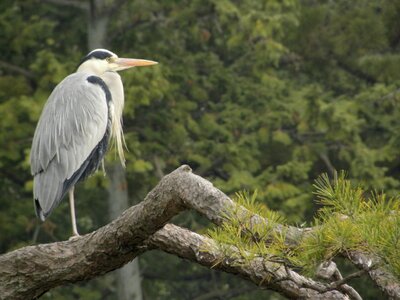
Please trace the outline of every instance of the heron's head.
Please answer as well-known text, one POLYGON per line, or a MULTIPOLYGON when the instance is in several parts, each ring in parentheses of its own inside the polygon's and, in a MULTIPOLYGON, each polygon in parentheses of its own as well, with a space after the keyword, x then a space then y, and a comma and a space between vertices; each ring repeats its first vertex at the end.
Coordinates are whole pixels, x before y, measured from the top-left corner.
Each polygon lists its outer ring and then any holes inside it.
POLYGON ((148 66, 152 65, 157 64, 157 62, 148 60, 141 59, 125 58, 120 58, 114 53, 108 50, 104 49, 95 49, 88 54, 81 62, 78 68, 78 72, 81 71, 93 73, 97 75, 100 75, 108 71, 112 71, 115 72, 138 66, 148 66))

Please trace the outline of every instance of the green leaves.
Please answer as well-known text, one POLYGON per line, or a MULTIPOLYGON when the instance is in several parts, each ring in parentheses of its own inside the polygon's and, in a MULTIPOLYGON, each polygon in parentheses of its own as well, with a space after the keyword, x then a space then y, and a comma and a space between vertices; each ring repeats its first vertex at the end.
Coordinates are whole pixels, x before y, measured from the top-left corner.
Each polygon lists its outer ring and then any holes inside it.
POLYGON ((245 263, 255 257, 261 257, 267 260, 275 260, 301 268, 305 274, 313 275, 318 265, 325 261, 334 259, 338 255, 344 255, 351 250, 364 251, 376 255, 382 259, 382 264, 400 278, 400 254, 398 250, 400 246, 400 199, 389 198, 384 194, 373 193, 369 199, 364 198, 366 191, 359 187, 353 187, 350 181, 345 178, 346 173, 342 172, 331 180, 326 174, 320 176, 314 185, 317 202, 323 205, 318 212, 315 220, 313 230, 298 240, 297 246, 287 244, 284 220, 279 214, 267 208, 257 200, 257 193, 250 194, 246 192, 236 193, 236 202, 247 210, 237 208, 228 215, 226 221, 219 227, 208 230, 209 235, 221 245, 222 249, 227 255, 236 259, 238 263, 245 263))
POLYGON ((319 210, 316 223, 317 229, 303 244, 306 254, 313 256, 312 251, 320 251, 320 259, 331 259, 338 253, 344 253, 351 250, 363 250, 374 254, 381 258, 386 267, 400 277, 400 268, 397 262, 400 258, 400 253, 398 249, 398 241, 400 237, 398 227, 400 220, 400 206, 398 198, 390 198, 382 193, 372 193, 367 198, 368 192, 358 185, 354 187, 350 181, 344 177, 346 173, 342 172, 331 181, 325 173, 316 182, 315 187, 318 200, 324 206, 319 210), (315 250, 317 245, 319 250, 315 250))
POLYGON ((342 214, 351 217, 353 216, 361 210, 363 203, 363 190, 359 187, 353 188, 350 181, 346 179, 346 173, 342 171, 339 175, 336 172, 332 184, 327 174, 322 175, 315 181, 314 188, 317 190, 313 193, 317 196, 318 203, 324 205, 322 214, 327 215, 331 214, 334 212, 342 214))
POLYGON ((218 243, 226 255, 237 260, 235 263, 243 263, 255 257, 263 257, 272 259, 275 257, 282 257, 282 253, 288 249, 284 246, 285 240, 285 231, 275 232, 277 225, 284 222, 284 218, 278 213, 268 209, 266 206, 256 200, 257 192, 250 194, 247 192, 238 192, 235 199, 239 205, 231 212, 227 216, 227 220, 220 226, 212 228, 208 230, 208 235, 218 243), (253 218, 254 213, 263 218, 253 218), (246 209, 245 211, 241 207, 246 209))
MULTIPOLYGON (((251 0, 149 1, 127 1, 111 18, 107 29, 108 47, 120 55, 157 60, 160 64, 151 68, 140 68, 122 73, 125 90, 124 128, 128 147, 127 168, 129 191, 133 202, 141 200, 163 175, 184 163, 190 164, 194 172, 206 177, 228 194, 245 189, 258 191, 257 202, 283 215, 290 224, 311 224, 313 212, 323 205, 320 216, 346 215, 361 222, 354 225, 354 219, 342 223, 339 219, 331 219, 304 251, 317 260, 368 239, 376 243, 391 264, 396 265, 395 249, 389 247, 396 237, 389 211, 396 210, 390 200, 369 201, 370 196, 356 187, 362 185, 368 190, 385 190, 387 197, 397 195, 400 186, 398 150, 400 146, 399 41, 398 36, 400 25, 398 1, 339 1, 251 0), (325 177, 316 182, 318 204, 312 201, 312 182, 322 172, 333 173, 334 169, 345 169, 356 188, 340 175, 332 182, 325 177), (361 230, 353 228, 368 221, 372 225, 361 230), (336 233, 344 236, 340 243, 335 242, 336 233), (329 251, 318 247, 318 243, 325 245, 329 251), (348 230, 358 236, 345 235, 348 230)), ((35 220, 31 200, 31 177, 29 171, 29 149, 35 125, 45 101, 56 84, 74 69, 87 50, 85 13, 75 8, 30 0, 0 2, 0 116, 0 183, 1 195, 0 232, 10 232, 0 236, 0 243, 5 251, 33 237, 35 220)), ((101 179, 87 182, 83 194, 87 202, 78 208, 82 215, 90 215, 88 231, 105 223, 104 215, 97 215, 92 206, 99 206, 98 195, 102 196, 106 178, 100 175, 101 179)), ((61 218, 56 231, 50 219, 39 236, 40 242, 62 237, 70 230, 66 206, 61 205, 53 220, 61 218)), ((282 244, 277 241, 275 246, 252 245, 257 248, 280 253, 282 244)), ((169 299, 171 290, 165 283, 160 285, 169 299)), ((195 217, 190 217, 191 224, 204 224, 195 217)), ((115 160, 111 150, 108 159, 115 160)))

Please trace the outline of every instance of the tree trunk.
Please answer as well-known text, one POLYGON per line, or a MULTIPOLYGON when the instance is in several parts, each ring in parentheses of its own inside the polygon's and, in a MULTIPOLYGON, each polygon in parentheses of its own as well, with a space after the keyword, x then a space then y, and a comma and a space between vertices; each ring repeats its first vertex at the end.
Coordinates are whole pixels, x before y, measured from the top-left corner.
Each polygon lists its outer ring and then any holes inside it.
POLYGON ((104 0, 90 0, 90 5, 88 13, 89 13, 88 20, 88 37, 87 35, 88 43, 88 48, 91 50, 104 47, 107 43, 106 39, 107 37, 107 28, 109 21, 109 14, 106 13, 104 0))
MULTIPOLYGON (((129 207, 128 195, 125 169, 118 163, 114 163, 107 168, 107 172, 110 182, 108 189, 108 193, 109 213, 111 221, 115 219, 125 210, 129 207)), ((135 258, 134 260, 115 272, 115 279, 117 283, 118 291, 118 299, 123 300, 142 300, 141 279, 138 258, 135 258)))
MULTIPOLYGON (((88 20, 88 46, 90 50, 107 47, 107 28, 110 17, 110 12, 117 1, 113 1, 95 0, 91 0, 90 4, 88 20)), ((127 190, 126 175, 124 170, 119 163, 114 163, 107 169, 110 180, 110 185, 108 189, 109 216, 111 220, 115 219, 125 210, 129 207, 127 190)), ((114 276, 118 287, 117 292, 119 300, 142 300, 141 279, 138 258, 135 258, 132 262, 127 264, 122 268, 114 272, 114 276)))

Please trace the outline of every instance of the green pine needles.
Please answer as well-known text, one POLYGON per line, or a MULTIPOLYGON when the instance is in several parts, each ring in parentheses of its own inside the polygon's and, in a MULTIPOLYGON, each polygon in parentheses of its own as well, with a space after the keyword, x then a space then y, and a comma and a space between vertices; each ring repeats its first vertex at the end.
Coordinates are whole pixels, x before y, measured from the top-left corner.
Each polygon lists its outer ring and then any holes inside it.
POLYGON ((222 226, 209 229, 208 234, 219 244, 222 251, 231 258, 236 258, 238 263, 244 263, 256 257, 261 257, 269 261, 283 264, 300 269, 302 273, 310 276, 314 274, 317 267, 322 262, 333 259, 338 255, 345 255, 350 251, 358 250, 373 254, 381 259, 381 263, 400 279, 400 202, 398 198, 389 198, 383 193, 367 192, 360 186, 355 186, 346 178, 345 173, 335 174, 332 180, 325 174, 321 175, 315 182, 314 186, 317 203, 322 205, 315 218, 312 229, 297 236, 296 243, 288 243, 287 235, 289 228, 284 222, 284 218, 261 203, 256 201, 257 193, 240 192, 236 194, 236 201, 239 205, 230 214, 222 226))

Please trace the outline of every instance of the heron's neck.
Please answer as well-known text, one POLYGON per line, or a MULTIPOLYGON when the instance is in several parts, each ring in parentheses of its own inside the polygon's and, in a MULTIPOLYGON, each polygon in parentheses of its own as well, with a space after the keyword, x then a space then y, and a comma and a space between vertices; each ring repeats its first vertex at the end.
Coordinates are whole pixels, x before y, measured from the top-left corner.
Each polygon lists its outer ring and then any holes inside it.
POLYGON ((110 91, 112 100, 111 122, 112 122, 111 129, 111 135, 115 140, 116 148, 120 158, 122 164, 124 165, 125 162, 123 150, 123 147, 125 143, 123 134, 122 123, 122 115, 124 104, 124 91, 122 81, 120 76, 118 73, 109 71, 111 72, 106 72, 99 76, 106 84, 110 91))
POLYGON ((116 109, 118 109, 119 115, 122 116, 122 110, 124 106, 124 90, 122 82, 120 75, 116 72, 109 71, 99 75, 98 75, 106 84, 110 91, 112 96, 112 100, 116 109))
POLYGON ((120 76, 117 72, 107 71, 105 73, 105 66, 102 65, 102 61, 98 62, 99 61, 89 60, 80 65, 76 72, 82 72, 94 75, 100 77, 104 81, 108 88, 111 94, 111 103, 110 107, 111 123, 111 136, 115 141, 115 145, 121 162, 124 167, 125 165, 125 161, 123 148, 125 144, 123 133, 122 124, 122 115, 124 104, 124 93, 122 81, 120 76))
POLYGON ((78 73, 80 72, 89 73, 94 75, 99 76, 105 72, 106 68, 107 67, 106 62, 95 60, 88 60, 84 62, 83 62, 78 68, 76 72, 78 73))

